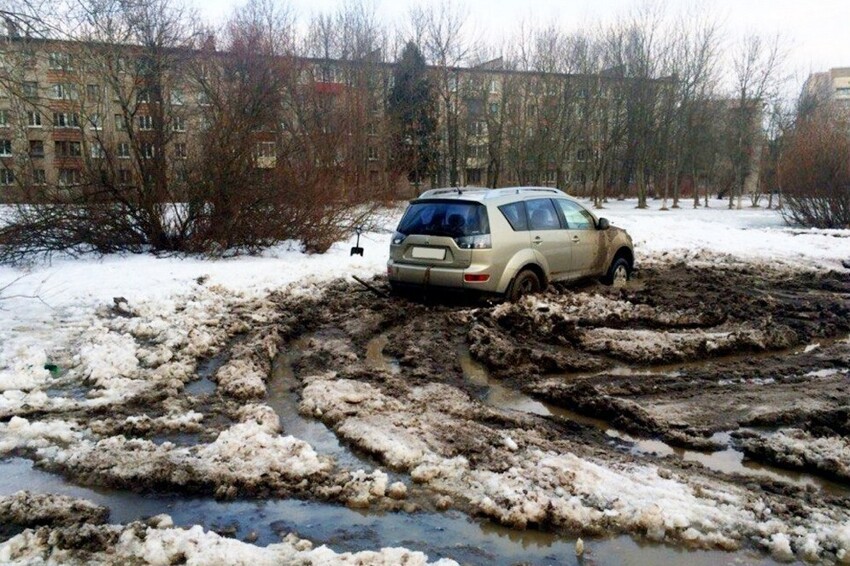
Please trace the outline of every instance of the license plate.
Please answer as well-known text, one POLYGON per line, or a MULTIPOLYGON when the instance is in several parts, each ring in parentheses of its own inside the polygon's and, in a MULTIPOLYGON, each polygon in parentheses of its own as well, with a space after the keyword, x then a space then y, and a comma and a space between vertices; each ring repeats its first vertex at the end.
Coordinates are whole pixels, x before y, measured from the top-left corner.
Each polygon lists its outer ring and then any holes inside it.
POLYGON ((446 255, 446 250, 442 248, 414 247, 412 250, 412 257, 416 259, 425 259, 444 260, 446 255))

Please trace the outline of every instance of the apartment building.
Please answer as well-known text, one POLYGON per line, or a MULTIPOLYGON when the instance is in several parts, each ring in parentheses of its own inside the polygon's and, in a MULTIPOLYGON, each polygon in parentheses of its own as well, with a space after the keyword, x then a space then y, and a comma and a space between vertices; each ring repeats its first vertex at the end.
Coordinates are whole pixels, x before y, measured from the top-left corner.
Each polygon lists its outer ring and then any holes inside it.
POLYGON ((802 108, 804 112, 816 106, 826 106, 832 112, 850 114, 850 67, 840 67, 832 68, 827 71, 810 74, 803 86, 801 98, 802 102, 802 108))
MULTIPOLYGON (((190 182, 193 165, 218 118, 205 77, 227 60, 228 54, 207 49, 168 52, 167 78, 147 81, 148 69, 162 63, 149 60, 138 47, 5 37, 0 45, 0 200, 27 198, 26 191, 71 189, 93 180, 127 186, 142 182, 190 182)), ((660 143, 639 133, 637 126, 648 132, 674 82, 672 78, 642 81, 623 78, 616 70, 596 75, 578 75, 514 70, 499 59, 471 68, 430 68, 437 104, 438 161, 432 170, 433 184, 492 186, 527 184, 555 186, 580 194, 593 183, 620 184, 619 192, 626 191, 648 143, 660 143), (640 116, 628 97, 650 100, 640 116)), ((297 78, 299 92, 288 93, 292 100, 310 94, 310 108, 288 123, 255 127, 247 142, 256 168, 273 170, 299 139, 311 138, 316 148, 311 159, 333 166, 353 162, 353 175, 368 182, 395 185, 399 195, 410 196, 414 189, 405 176, 391 170, 386 103, 393 79, 393 65, 374 58, 363 61, 291 58, 280 67, 297 78)))

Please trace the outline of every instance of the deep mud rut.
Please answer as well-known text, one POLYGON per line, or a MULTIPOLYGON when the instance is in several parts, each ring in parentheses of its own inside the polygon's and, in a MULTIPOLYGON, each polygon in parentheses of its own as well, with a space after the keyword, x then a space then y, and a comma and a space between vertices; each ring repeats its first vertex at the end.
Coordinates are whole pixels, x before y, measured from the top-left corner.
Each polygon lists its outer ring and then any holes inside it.
MULTIPOLYGON (((107 410, 73 405, 17 413, 35 421, 61 418, 87 424, 87 435, 52 438, 59 455, 35 442, 17 447, 14 453, 83 484, 231 499, 295 497, 367 510, 437 517, 448 509, 513 529, 543 532, 555 537, 628 535, 639 541, 662 542, 672 548, 749 549, 777 557, 836 562, 850 560, 850 375, 850 282, 844 274, 775 272, 766 266, 712 269, 661 264, 642 271, 625 288, 613 289, 592 283, 555 289, 513 304, 489 304, 442 297, 379 297, 356 284, 337 281, 313 297, 279 294, 229 312, 225 333, 213 337, 194 372, 107 410), (76 458, 60 450, 97 441, 99 447, 76 458), (233 455, 241 461, 268 460, 274 464, 247 469, 231 465, 233 455), (255 448, 240 452, 232 447, 241 441, 255 448), (281 440, 281 431, 306 442, 281 440)), ((460 553, 461 561, 476 562, 475 555, 460 553)), ((652 553, 650 561, 676 559, 652 553)))

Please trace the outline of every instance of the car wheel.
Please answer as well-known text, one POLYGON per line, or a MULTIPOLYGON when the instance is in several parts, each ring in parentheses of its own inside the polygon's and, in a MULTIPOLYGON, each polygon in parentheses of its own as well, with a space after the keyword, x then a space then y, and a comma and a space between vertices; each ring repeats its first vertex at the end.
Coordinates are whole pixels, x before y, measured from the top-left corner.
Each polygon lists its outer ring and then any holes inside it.
POLYGON ((527 269, 520 272, 513 281, 508 297, 511 302, 516 302, 523 296, 540 292, 542 288, 541 282, 537 274, 527 269))
POLYGON ((631 267, 629 263, 625 258, 619 257, 614 260, 605 276, 602 278, 602 282, 607 285, 618 287, 624 286, 629 280, 631 273, 631 267))

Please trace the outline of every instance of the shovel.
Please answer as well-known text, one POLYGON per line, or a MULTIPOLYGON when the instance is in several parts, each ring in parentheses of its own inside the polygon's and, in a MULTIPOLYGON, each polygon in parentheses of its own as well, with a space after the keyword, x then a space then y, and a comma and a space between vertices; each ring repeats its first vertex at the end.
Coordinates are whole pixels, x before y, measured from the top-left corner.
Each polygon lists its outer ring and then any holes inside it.
POLYGON ((363 257, 364 253, 364 249, 360 245, 360 236, 362 232, 362 226, 355 227, 355 231, 357 235, 356 246, 352 247, 350 252, 350 256, 358 255, 363 257))

